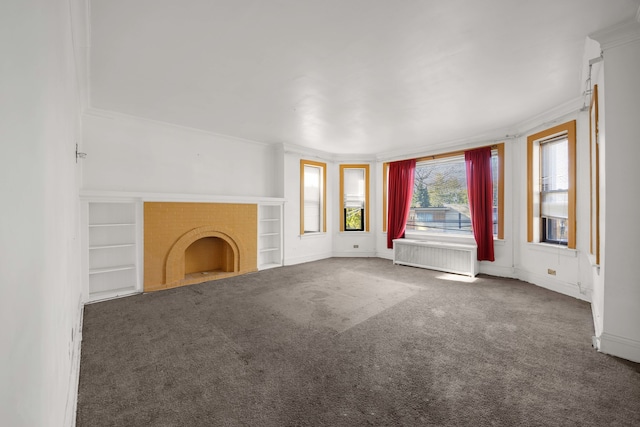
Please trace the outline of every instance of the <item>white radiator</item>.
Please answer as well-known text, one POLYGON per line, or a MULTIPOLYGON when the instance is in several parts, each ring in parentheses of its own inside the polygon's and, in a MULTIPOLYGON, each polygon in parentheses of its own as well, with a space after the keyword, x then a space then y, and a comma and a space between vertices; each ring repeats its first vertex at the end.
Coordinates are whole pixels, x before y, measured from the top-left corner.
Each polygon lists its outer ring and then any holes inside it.
POLYGON ((436 270, 465 275, 473 277, 478 274, 477 247, 473 245, 405 239, 393 239, 394 251, 394 264, 399 264, 436 270))

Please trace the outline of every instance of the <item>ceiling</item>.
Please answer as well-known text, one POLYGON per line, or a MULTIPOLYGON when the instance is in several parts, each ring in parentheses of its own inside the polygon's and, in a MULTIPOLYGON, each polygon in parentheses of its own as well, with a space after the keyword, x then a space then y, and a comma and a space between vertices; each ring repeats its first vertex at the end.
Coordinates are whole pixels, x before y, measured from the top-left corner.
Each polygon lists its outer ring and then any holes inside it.
POLYGON ((557 106, 580 97, 583 47, 588 34, 635 16, 640 0, 444 0, 90 0, 90 106, 97 108, 261 142, 293 144, 338 154, 375 154, 426 147, 483 135, 502 136, 501 132, 557 106))

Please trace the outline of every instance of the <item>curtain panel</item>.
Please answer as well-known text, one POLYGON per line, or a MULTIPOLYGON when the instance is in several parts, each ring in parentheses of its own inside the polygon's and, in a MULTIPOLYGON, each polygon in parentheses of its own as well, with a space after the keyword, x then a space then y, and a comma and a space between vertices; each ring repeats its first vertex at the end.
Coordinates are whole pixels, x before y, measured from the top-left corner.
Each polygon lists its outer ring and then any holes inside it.
POLYGON ((387 248, 393 248, 393 240, 404 237, 406 225, 412 200, 415 174, 416 159, 403 160, 389 163, 388 180, 388 207, 387 248))
POLYGON ((494 261, 493 228, 493 191, 491 167, 491 147, 482 147, 474 150, 465 151, 465 156, 468 198, 473 232, 477 245, 477 256, 478 260, 494 261))

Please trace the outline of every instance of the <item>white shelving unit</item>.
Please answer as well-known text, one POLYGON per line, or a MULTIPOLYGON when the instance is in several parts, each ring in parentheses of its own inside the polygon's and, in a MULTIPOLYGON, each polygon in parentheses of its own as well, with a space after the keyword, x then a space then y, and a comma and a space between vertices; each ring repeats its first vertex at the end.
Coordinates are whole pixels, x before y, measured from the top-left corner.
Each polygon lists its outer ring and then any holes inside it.
POLYGON ((83 238, 85 274, 85 294, 90 302, 141 292, 140 266, 141 262, 141 219, 142 215, 140 202, 135 200, 83 200, 83 222, 86 232, 83 238))
POLYGON ((258 204, 258 269, 262 270, 270 268, 283 266, 283 207, 281 203, 273 204, 258 204))

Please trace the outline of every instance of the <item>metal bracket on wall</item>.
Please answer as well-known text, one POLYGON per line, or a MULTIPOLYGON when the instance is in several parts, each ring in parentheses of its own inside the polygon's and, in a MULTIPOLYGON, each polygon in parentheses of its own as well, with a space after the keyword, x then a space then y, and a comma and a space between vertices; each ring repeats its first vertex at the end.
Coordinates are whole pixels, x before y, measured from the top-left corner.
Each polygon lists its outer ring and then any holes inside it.
POLYGON ((78 158, 83 159, 85 159, 87 155, 86 153, 80 152, 78 150, 78 145, 76 142, 75 151, 76 159, 76 163, 78 162, 78 158))

